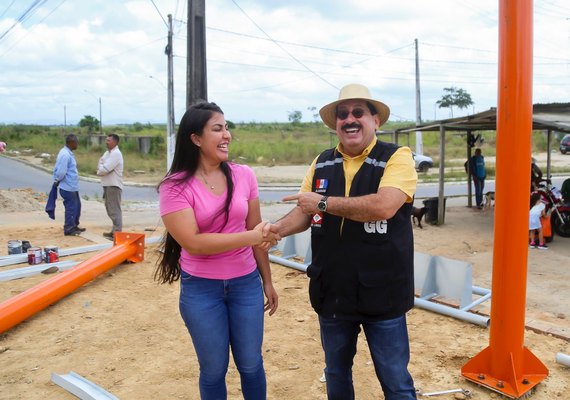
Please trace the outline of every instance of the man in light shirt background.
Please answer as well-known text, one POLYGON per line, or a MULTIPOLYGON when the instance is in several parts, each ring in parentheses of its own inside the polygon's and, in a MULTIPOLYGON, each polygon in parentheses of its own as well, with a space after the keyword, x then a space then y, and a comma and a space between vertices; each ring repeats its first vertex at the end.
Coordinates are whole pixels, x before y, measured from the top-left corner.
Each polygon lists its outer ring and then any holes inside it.
POLYGON ((124 164, 123 157, 118 145, 120 140, 118 135, 114 134, 109 134, 106 139, 106 144, 107 150, 99 160, 97 171, 97 175, 101 177, 101 182, 104 191, 103 196, 107 213, 113 224, 112 231, 103 233, 103 236, 110 240, 114 240, 114 233, 122 231, 122 215, 121 202, 123 183, 123 168, 124 164))

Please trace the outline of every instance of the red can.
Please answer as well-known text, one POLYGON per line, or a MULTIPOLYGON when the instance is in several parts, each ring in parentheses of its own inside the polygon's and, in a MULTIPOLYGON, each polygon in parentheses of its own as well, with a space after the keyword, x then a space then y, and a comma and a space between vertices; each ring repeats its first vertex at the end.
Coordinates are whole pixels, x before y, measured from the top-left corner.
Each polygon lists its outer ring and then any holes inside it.
POLYGON ((51 263, 58 262, 59 260, 58 246, 45 246, 44 249, 44 261, 47 263, 51 263))
POLYGON ((28 262, 30 265, 34 265, 39 264, 43 261, 42 256, 42 251, 40 247, 32 247, 27 250, 28 257, 28 262))

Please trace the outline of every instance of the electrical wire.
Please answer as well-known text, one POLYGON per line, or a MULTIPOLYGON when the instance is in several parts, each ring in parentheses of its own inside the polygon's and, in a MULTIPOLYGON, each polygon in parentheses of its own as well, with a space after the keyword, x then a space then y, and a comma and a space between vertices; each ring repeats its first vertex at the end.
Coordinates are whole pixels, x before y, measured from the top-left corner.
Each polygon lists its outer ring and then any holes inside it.
POLYGON ((156 10, 159 15, 163 21, 165 25, 167 28, 168 30, 168 24, 162 15, 160 11, 156 5, 154 1, 155 0, 150 0, 151 4, 152 3, 156 10))
POLYGON ((34 0, 30 6, 19 16, 16 20, 4 33, 0 34, 0 43, 9 32, 19 24, 23 23, 25 21, 34 14, 37 9, 44 3, 48 0, 34 0))
POLYGON ((9 10, 16 0, 12 0, 10 4, 7 7, 2 13, 1 15, 0 13, 0 20, 9 10))
POLYGON ((314 71, 305 64, 300 60, 288 51, 276 41, 247 14, 239 5, 235 0, 231 0, 236 6, 255 26, 265 35, 277 46, 288 55, 295 61, 308 71, 310 72, 316 77, 328 85, 338 90, 339 88, 314 71))
MULTIPOLYGON (((26 34, 22 36, 11 45, 4 53, 0 54, 0 58, 4 56, 6 54, 13 48, 31 32, 33 31, 38 24, 34 24, 29 30, 26 34)), ((66 0, 63 0, 43 18, 38 22, 41 23, 44 21, 54 13, 66 0)))

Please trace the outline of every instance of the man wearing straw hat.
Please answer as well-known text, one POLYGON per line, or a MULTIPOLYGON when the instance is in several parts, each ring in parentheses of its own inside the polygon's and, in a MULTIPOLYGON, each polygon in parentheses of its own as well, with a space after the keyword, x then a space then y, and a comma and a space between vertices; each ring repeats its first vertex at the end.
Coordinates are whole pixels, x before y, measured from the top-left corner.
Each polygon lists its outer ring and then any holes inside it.
POLYGON ((307 270, 310 279, 309 294, 311 303, 318 315, 326 365, 325 372, 328 399, 353 399, 352 366, 360 330, 364 330, 376 371, 386 399, 416 399, 413 380, 407 368, 409 360, 409 342, 405 315, 414 305, 413 252, 413 236, 410 216, 417 180, 412 154, 409 148, 379 141, 376 137, 376 129, 387 121, 390 111, 385 104, 372 98, 369 89, 359 84, 349 84, 341 89, 338 100, 322 107, 319 114, 326 126, 336 131, 339 143, 335 148, 324 151, 312 163, 305 177, 299 193, 282 199, 297 201, 297 205, 289 214, 265 228, 283 237, 311 228, 312 261, 307 270))

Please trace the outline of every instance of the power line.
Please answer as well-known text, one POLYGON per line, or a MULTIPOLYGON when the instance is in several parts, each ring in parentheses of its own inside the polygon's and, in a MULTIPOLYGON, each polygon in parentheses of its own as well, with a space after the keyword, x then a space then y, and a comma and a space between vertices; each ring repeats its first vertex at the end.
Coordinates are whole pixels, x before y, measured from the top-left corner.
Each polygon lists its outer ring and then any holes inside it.
POLYGON ((1 15, 0 13, 0 19, 5 15, 8 10, 9 10, 16 0, 12 0, 12 1, 2 13, 1 15))
POLYGON ((48 0, 35 0, 16 20, 4 33, 0 35, 0 41, 15 27, 19 24, 23 22, 27 19, 32 16, 39 6, 40 6, 48 0))
MULTIPOLYGON (((7 49, 4 53, 0 54, 0 58, 6 54, 22 40, 31 32, 33 31, 38 24, 34 24, 30 29, 25 35, 21 37, 11 46, 7 49)), ((43 18, 38 22, 41 23, 44 21, 54 13, 66 0, 63 0, 54 8, 43 18)))
MULTIPOLYGON (((116 53, 105 58, 100 60, 99 62, 82 64, 78 66, 57 72, 53 74, 41 79, 45 80, 56 77, 62 74, 89 68, 103 63, 104 62, 131 52, 155 43, 159 41, 163 41, 165 37, 160 37, 162 38, 155 39, 145 44, 130 48, 118 53, 116 53)), ((11 87, 25 87, 34 86, 37 84, 34 82, 30 82, 26 84, 14 85, 9 86, 11 87)))
POLYGON ((293 46, 314 49, 322 50, 331 52, 335 52, 348 54, 359 55, 371 56, 371 53, 359 52, 347 50, 343 50, 318 46, 314 45, 303 44, 292 42, 276 40, 271 38, 265 38, 253 35, 231 31, 226 30, 218 28, 211 27, 207 27, 208 30, 211 30, 243 37, 246 37, 259 40, 269 41, 275 43, 280 43, 293 46))
POLYGON ((156 5, 154 1, 155 0, 150 0, 151 4, 152 3, 156 10, 159 15, 163 21, 166 27, 168 28, 168 25, 166 21, 162 15, 160 11, 156 5))
POLYGON ((308 71, 315 75, 316 77, 324 82, 329 85, 338 90, 339 88, 315 72, 310 68, 289 52, 282 46, 277 42, 266 32, 239 6, 235 0, 231 0, 236 6, 255 26, 264 34, 276 45, 304 68, 308 71))

